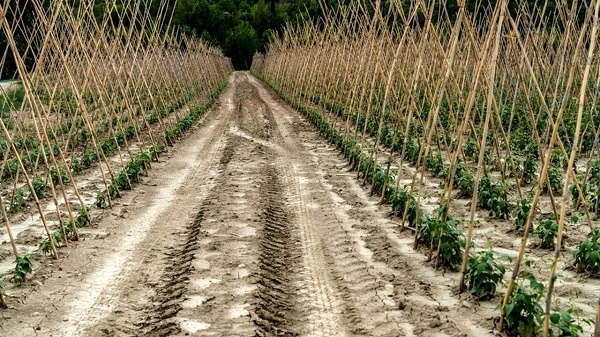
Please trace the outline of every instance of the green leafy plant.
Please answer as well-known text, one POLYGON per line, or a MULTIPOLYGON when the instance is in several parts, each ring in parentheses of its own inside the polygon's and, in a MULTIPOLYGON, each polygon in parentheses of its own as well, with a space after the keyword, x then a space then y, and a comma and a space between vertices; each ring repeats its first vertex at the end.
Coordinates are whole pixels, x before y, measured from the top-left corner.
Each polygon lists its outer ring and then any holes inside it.
POLYGON ((555 249, 555 240, 557 236, 558 229, 558 225, 556 221, 552 219, 547 219, 539 224, 535 229, 533 233, 533 236, 540 239, 541 241, 540 247, 546 249, 555 249))
POLYGON ((116 149, 117 147, 117 143, 114 137, 107 137, 109 138, 105 138, 100 147, 105 154, 110 153, 116 149))
POLYGON ((505 272, 505 268, 500 262, 496 261, 492 251, 483 251, 469 258, 468 266, 465 275, 465 281, 469 292, 481 300, 493 297, 496 293, 496 289, 498 285, 502 280, 505 272))
POLYGON ((537 159, 531 155, 527 155, 521 167, 521 184, 529 184, 537 180, 537 172, 538 166, 537 159))
POLYGON ((575 260, 575 267, 580 272, 588 272, 595 275, 600 275, 600 228, 596 228, 587 236, 591 239, 581 242, 578 247, 573 253, 575 260))
POLYGON ((53 231, 51 235, 52 238, 56 247, 60 247, 62 242, 64 238, 63 233, 61 229, 56 229, 58 230, 53 231))
MULTIPOLYGON (((593 196, 593 192, 597 187, 595 183, 586 183, 580 184, 583 196, 581 196, 575 184, 572 184, 568 187, 572 197, 572 201, 576 210, 578 210, 582 204, 589 204, 593 196)), ((579 182, 583 181, 583 175, 578 175, 577 177, 579 182)))
POLYGON ((394 183, 395 179, 392 173, 387 174, 381 166, 377 166, 373 187, 373 190, 378 192, 384 195, 385 197, 389 197, 390 190, 394 183), (386 190, 384 192, 384 185, 386 190))
POLYGON ((72 155, 71 160, 71 172, 76 175, 81 173, 82 172, 84 168, 80 160, 74 155, 72 155))
POLYGON ((91 219, 91 207, 87 206, 85 206, 85 207, 79 210, 77 216, 75 220, 77 227, 82 227, 90 223, 91 219))
POLYGON ((561 154, 559 152, 556 148, 552 153, 551 158, 551 162, 552 166, 559 168, 566 168, 568 163, 567 162, 566 158, 561 154))
POLYGON ((11 206, 10 208, 11 212, 16 212, 24 208, 27 200, 25 191, 21 188, 17 188, 14 192, 14 194, 11 202, 11 206))
POLYGON ((399 190, 393 189, 390 193, 389 201, 392 205, 393 212, 399 217, 404 217, 404 211, 406 207, 406 203, 409 203, 406 216, 405 217, 407 222, 409 226, 413 227, 416 225, 419 215, 423 218, 423 212, 421 209, 417 215, 417 208, 416 195, 415 191, 411 196, 406 188, 407 187, 401 187, 399 190))
MULTIPOLYGON (((572 315, 578 311, 575 309, 570 309, 566 311, 556 312, 550 314, 550 323, 551 325, 549 333, 549 337, 577 337, 582 336, 583 332, 583 327, 574 319, 572 315)), ((585 319, 584 322, 589 323, 585 319)))
POLYGON ((428 217, 420 227, 418 237, 419 242, 423 243, 431 247, 439 253, 436 261, 436 265, 441 265, 447 268, 454 270, 459 266, 462 261, 462 250, 465 246, 465 241, 464 232, 458 228, 460 220, 448 214, 444 206, 437 209, 432 215, 428 217))
MULTIPOLYGON (((73 224, 74 223, 70 220, 63 222, 63 225, 67 238, 71 238, 74 236, 75 232, 73 224)), ((60 233, 61 235, 63 234, 61 233, 60 233)))
POLYGON ((480 181, 478 193, 478 201, 481 206, 490 210, 492 218, 507 218, 510 212, 510 205, 508 200, 508 196, 506 191, 500 183, 493 182, 487 173, 483 175, 480 181))
POLYGON ((479 151, 478 152, 477 146, 475 142, 472 138, 468 138, 463 150, 464 155, 468 158, 474 158, 478 155, 479 151))
POLYGON ((473 195, 474 189, 475 176, 470 172, 466 171, 459 175, 457 170, 456 180, 456 184, 460 192, 458 197, 469 197, 473 195))
POLYGON ((531 203, 532 203, 531 199, 521 199, 517 201, 517 206, 514 211, 515 221, 515 230, 520 231, 524 229, 526 224, 527 218, 531 209, 531 203))
POLYGON ((435 175, 439 175, 444 169, 444 166, 443 159, 439 151, 435 151, 427 157, 426 165, 427 169, 434 173, 435 175))
POLYGON ((110 186, 109 184, 108 193, 109 197, 112 199, 119 197, 120 197, 119 189, 118 188, 116 184, 111 184, 110 186))
POLYGON ((165 145, 161 143, 161 144, 151 146, 149 150, 150 154, 151 154, 151 158, 156 159, 157 159, 159 155, 163 153, 165 150, 165 145))
POLYGON ((533 337, 539 328, 540 319, 543 314, 543 310, 540 303, 544 296, 544 285, 536 280, 534 276, 527 277, 528 285, 520 284, 516 283, 504 310, 506 330, 509 335, 517 335, 523 337, 533 337))
MULTIPOLYGON (((562 172, 559 168, 553 167, 549 167, 547 173, 548 178, 550 186, 551 189, 554 194, 560 194, 563 184, 563 176, 562 172)), ((547 192, 548 192, 548 188, 547 184, 543 184, 543 190, 547 192)))
MULTIPOLYGON (((43 240, 38 244, 38 249, 42 251, 44 255, 48 255, 52 250, 51 244, 49 239, 47 238, 43 240)), ((55 245, 56 247, 56 242, 55 245)))
POLYGON ((600 180, 600 159, 596 159, 594 160, 589 162, 590 167, 589 170, 589 179, 592 180, 600 180))
POLYGON ((35 177, 32 181, 33 188, 37 198, 42 198, 46 195, 47 183, 45 179, 40 177, 35 177))
POLYGON ((54 185, 59 185, 60 183, 61 179, 63 183, 67 183, 69 181, 69 177, 65 169, 64 168, 59 166, 57 171, 56 167, 52 167, 50 170, 51 178, 54 185), (59 174, 60 176, 60 181, 59 179, 59 174))
POLYGON ((82 160, 82 164, 84 168, 90 168, 93 163, 97 161, 98 157, 96 153, 93 149, 86 149, 84 152, 82 160))
POLYGON ((411 140, 406 143, 405 156, 405 158, 411 162, 411 163, 416 164, 417 162, 420 150, 420 146, 415 142, 411 140))
POLYGON ((120 171, 115 177, 112 184, 116 186, 119 190, 130 190, 132 186, 128 176, 126 172, 124 171, 120 171))
POLYGON ((28 274, 32 273, 33 269, 33 263, 31 259, 33 254, 28 253, 16 258, 14 263, 16 264, 12 281, 17 284, 21 284, 26 281, 26 278, 28 274))
POLYGON ((108 201, 104 193, 98 190, 96 200, 96 205, 98 208, 105 209, 109 207, 108 201))

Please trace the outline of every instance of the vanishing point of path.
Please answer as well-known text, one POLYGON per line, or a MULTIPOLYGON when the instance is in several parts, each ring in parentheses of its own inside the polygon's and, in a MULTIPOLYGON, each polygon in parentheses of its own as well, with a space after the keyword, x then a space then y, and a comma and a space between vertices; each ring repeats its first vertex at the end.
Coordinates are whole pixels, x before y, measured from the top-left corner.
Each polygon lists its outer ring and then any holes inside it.
POLYGON ((488 313, 479 313, 477 308, 464 307, 453 293, 455 284, 426 265, 423 255, 410 249, 411 233, 399 233, 398 225, 359 182, 344 160, 300 114, 281 101, 271 89, 248 73, 236 71, 216 104, 193 131, 153 168, 143 182, 103 215, 98 223, 84 231, 84 240, 64 250, 63 259, 40 266, 34 277, 34 286, 23 301, 0 313, 0 336, 381 336, 486 336, 492 325, 488 313))

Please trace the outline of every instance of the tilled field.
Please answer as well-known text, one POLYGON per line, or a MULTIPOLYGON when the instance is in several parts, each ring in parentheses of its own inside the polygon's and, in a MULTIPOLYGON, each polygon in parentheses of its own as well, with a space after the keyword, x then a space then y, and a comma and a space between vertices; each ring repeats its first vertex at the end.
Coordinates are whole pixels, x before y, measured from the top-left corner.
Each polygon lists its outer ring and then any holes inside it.
POLYGON ((217 104, 191 134, 173 149, 165 161, 155 164, 140 186, 126 195, 115 208, 100 216, 101 221, 84 230, 85 239, 66 248, 61 261, 39 265, 30 283, 10 297, 13 307, 0 313, 0 335, 5 336, 450 336, 490 336, 497 312, 463 300, 455 293, 459 274, 432 270, 425 261, 426 256, 411 249, 412 232, 400 233, 397 220, 389 217, 389 209, 377 204, 379 197, 370 197, 368 188, 361 186, 343 158, 301 116, 286 105, 264 84, 249 74, 239 72, 234 74, 217 104))

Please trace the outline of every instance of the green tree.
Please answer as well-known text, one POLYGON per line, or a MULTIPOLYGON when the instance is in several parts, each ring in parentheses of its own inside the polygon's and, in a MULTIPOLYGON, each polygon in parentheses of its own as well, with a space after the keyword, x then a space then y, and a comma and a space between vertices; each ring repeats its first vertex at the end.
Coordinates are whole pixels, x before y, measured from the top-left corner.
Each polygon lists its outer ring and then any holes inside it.
POLYGON ((258 50, 259 44, 258 38, 255 29, 247 22, 242 22, 230 33, 225 42, 225 53, 231 57, 235 68, 238 69, 249 69, 254 53, 258 50))

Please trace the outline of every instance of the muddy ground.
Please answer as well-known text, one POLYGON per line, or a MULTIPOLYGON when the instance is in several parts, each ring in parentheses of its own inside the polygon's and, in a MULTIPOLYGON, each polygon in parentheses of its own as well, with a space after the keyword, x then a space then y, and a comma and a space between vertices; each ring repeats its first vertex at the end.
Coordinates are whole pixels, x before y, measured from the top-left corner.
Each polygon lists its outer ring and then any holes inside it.
POLYGON ((390 208, 377 205, 378 199, 359 183, 345 161, 300 114, 287 106, 264 84, 248 73, 236 72, 216 104, 193 131, 152 169, 140 186, 125 195, 112 210, 99 215, 101 220, 83 231, 85 239, 61 250, 61 260, 37 263, 33 279, 21 288, 12 288, 9 294, 10 309, 0 311, 0 336, 474 336, 491 336, 497 312, 492 305, 480 305, 456 293, 460 274, 433 270, 426 261, 426 255, 411 249, 412 232, 400 233, 397 220, 389 217, 390 208))

